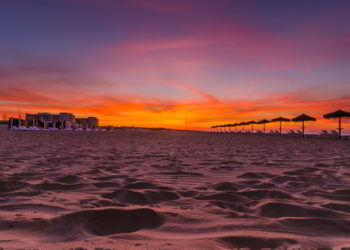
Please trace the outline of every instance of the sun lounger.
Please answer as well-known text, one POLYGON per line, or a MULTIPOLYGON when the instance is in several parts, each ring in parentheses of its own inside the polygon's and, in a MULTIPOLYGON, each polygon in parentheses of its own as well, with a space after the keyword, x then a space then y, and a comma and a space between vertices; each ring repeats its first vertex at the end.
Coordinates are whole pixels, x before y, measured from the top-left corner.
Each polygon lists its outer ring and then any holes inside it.
POLYGON ((337 131, 333 130, 332 129, 331 134, 334 136, 339 136, 339 133, 337 131))
POLYGON ((310 133, 306 133, 305 136, 306 137, 320 137, 320 134, 319 133, 315 133, 309 132, 310 133))
POLYGON ((290 130, 287 135, 292 136, 298 135, 297 134, 297 132, 296 134, 294 130, 290 130))
POLYGON ((330 136, 331 134, 326 130, 322 130, 320 134, 320 136, 330 136))

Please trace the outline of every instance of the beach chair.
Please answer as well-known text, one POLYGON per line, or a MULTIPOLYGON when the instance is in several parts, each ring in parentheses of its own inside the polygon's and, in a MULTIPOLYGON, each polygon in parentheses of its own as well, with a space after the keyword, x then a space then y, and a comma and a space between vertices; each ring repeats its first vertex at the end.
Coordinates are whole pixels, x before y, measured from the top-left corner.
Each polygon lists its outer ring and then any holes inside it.
POLYGON ((288 135, 294 136, 297 135, 294 131, 295 130, 290 130, 288 133, 288 135))
POLYGON ((323 136, 328 136, 326 137, 333 135, 331 134, 326 130, 322 130, 320 134, 318 135, 323 136))
POLYGON ((297 135, 303 135, 303 134, 301 130, 297 130, 297 135))
POLYGON ((332 137, 333 136, 334 136, 338 137, 339 135, 339 133, 337 131, 333 130, 331 132, 332 137))

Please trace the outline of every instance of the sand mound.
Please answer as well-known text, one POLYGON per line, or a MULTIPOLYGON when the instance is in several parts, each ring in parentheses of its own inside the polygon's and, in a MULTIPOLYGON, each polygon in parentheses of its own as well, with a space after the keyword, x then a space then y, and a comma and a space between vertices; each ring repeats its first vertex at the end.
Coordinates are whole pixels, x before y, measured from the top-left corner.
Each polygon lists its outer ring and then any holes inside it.
POLYGON ((18 190, 27 186, 28 186, 28 183, 19 181, 0 181, 0 193, 6 192, 10 192, 18 190))
POLYGON ((279 222, 290 229, 293 229, 300 234, 302 233, 327 236, 350 237, 350 221, 329 219, 323 218, 288 218, 284 219, 280 219, 279 222))
POLYGON ((333 193, 336 195, 338 195, 349 196, 350 198, 350 189, 343 189, 339 190, 335 190, 333 193))
POLYGON ((276 176, 271 179, 272 182, 278 184, 282 184, 288 182, 297 182, 301 181, 300 178, 293 176, 276 176))
POLYGON ((204 195, 200 195, 196 197, 195 198, 195 199, 200 200, 210 200, 215 201, 232 202, 234 203, 239 202, 243 202, 248 200, 244 197, 240 195, 230 192, 221 192, 219 193, 204 195))
POLYGON ((25 210, 23 211, 48 212, 55 212, 64 211, 65 209, 61 207, 55 206, 46 205, 42 204, 9 204, 11 205, 6 205, 0 206, 0 211, 18 211, 25 210))
POLYGON ((327 203, 329 204, 324 204, 321 206, 334 210, 344 212, 350 213, 350 205, 341 204, 337 203, 327 203))
POLYGON ((44 192, 40 191, 24 191, 22 192, 18 192, 2 193, 1 196, 4 197, 32 197, 41 195, 44 192))
POLYGON ((262 205, 258 208, 260 216, 271 218, 288 217, 309 217, 330 218, 342 218, 344 215, 331 211, 331 210, 313 207, 309 207, 284 203, 273 202, 269 202, 262 205))
POLYGON ((303 192, 304 197, 305 196, 316 197, 328 198, 326 199, 340 201, 350 202, 350 196, 348 193, 349 190, 337 190, 333 192, 326 192, 318 190, 311 190, 309 191, 303 192))
POLYGON ((218 183, 213 186, 215 190, 220 191, 235 191, 239 189, 238 185, 234 183, 230 182, 222 182, 218 183))
POLYGON ((83 187, 83 184, 68 184, 54 183, 44 182, 44 183, 33 185, 32 186, 33 189, 38 190, 48 191, 63 190, 72 190, 79 189, 83 187))
POLYGON ((179 176, 203 176, 203 174, 197 172, 181 171, 177 171, 173 172, 161 172, 157 174, 164 175, 168 175, 172 176, 170 175, 179 176))
POLYGON ((254 212, 255 211, 244 206, 234 203, 229 202, 215 201, 211 201, 210 203, 218 207, 223 209, 227 209, 234 210, 236 212, 249 214, 254 212))
POLYGON ((284 192, 276 190, 268 190, 260 189, 262 190, 257 190, 245 191, 239 192, 239 194, 246 197, 250 199, 266 199, 270 198, 275 199, 292 199, 294 198, 290 195, 284 192))
POLYGON ((95 177, 90 178, 97 181, 104 181, 116 179, 124 179, 129 177, 126 175, 105 175, 107 176, 95 177))
POLYGON ((287 187, 292 188, 306 188, 312 186, 312 184, 311 183, 303 182, 288 181, 287 184, 286 182, 287 187))
POLYGON ((183 191, 178 192, 184 197, 193 197, 197 195, 198 193, 197 191, 193 190, 186 190, 184 191, 183 191))
POLYGON ((228 237, 223 237, 218 240, 220 240, 224 242, 230 247, 249 248, 252 250, 266 248, 282 248, 290 246, 299 243, 295 240, 286 238, 264 238, 260 237, 238 236, 230 236, 228 237))
POLYGON ((166 190, 170 190, 172 189, 168 187, 158 186, 154 184, 147 182, 138 182, 134 183, 131 183, 124 186, 125 189, 149 189, 166 190))
POLYGON ((68 175, 61 177, 56 180, 57 182, 70 184, 79 182, 80 180, 81 182, 81 178, 75 175, 68 175))
POLYGON ((239 175, 238 178, 253 179, 260 179, 271 178, 275 176, 275 175, 269 173, 263 172, 246 172, 246 173, 239 175))
POLYGON ((254 188, 259 189, 274 189, 278 188, 275 184, 269 183, 262 183, 255 185, 254 188))
POLYGON ((123 210, 115 209, 104 209, 102 210, 87 210, 71 213, 51 219, 44 219, 4 221, 0 221, 0 230, 14 230, 27 231, 36 236, 45 236, 45 241, 49 241, 53 242, 58 241, 72 241, 84 238, 93 235, 101 236, 108 235, 135 232, 144 229, 153 229, 161 226, 164 222, 164 218, 154 211, 150 209, 123 210))
POLYGON ((154 204, 159 203, 165 201, 175 200, 181 197, 176 192, 166 191, 155 191, 151 190, 141 191, 135 191, 123 189, 120 189, 116 191, 111 193, 107 193, 102 195, 103 198, 115 199, 121 202, 123 202, 127 204, 137 204, 141 205, 150 204, 154 204))
POLYGON ((97 188, 113 188, 120 187, 120 184, 116 182, 103 181, 99 182, 96 182, 92 184, 97 188))
POLYGON ((73 225, 76 227, 81 226, 87 231, 96 235, 105 235, 134 232, 143 229, 153 229, 159 227, 164 223, 164 219, 156 212, 150 209, 123 210, 115 209, 105 209, 103 210, 91 210, 81 211, 69 214, 53 219, 52 222, 65 227, 73 225))

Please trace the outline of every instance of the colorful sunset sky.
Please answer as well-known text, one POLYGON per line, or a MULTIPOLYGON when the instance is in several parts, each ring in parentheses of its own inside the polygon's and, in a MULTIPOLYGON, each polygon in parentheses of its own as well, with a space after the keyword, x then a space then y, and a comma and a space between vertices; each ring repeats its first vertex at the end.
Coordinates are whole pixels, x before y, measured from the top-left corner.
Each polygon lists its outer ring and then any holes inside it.
MULTIPOLYGON (((184 129, 187 113, 189 129, 207 129, 212 125, 285 116, 291 118, 303 113, 319 118, 316 126, 335 126, 334 121, 324 121, 321 115, 339 109, 350 110, 350 1, 332 0, 170 0, 1 0, 0 7, 0 114, 12 115, 37 112, 72 112, 80 116, 98 116, 103 125, 159 127, 184 129)), ((343 125, 350 127, 349 121, 343 125)))

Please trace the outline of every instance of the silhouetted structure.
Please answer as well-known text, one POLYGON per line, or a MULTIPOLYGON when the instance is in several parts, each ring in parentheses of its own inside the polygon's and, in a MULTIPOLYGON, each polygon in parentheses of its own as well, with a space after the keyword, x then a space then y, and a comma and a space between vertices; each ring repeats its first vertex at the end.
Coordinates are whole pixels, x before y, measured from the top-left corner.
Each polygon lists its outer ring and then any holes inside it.
POLYGON ((37 114, 26 114, 26 119, 25 119, 27 122, 26 127, 39 127, 47 129, 48 128, 54 128, 61 129, 72 128, 74 124, 74 122, 75 116, 71 113, 61 113, 57 114, 45 113, 39 113, 37 114))
POLYGON ((306 121, 316 121, 316 119, 312 117, 305 114, 303 114, 299 116, 292 119, 293 122, 302 122, 302 134, 304 138, 305 134, 305 128, 306 128, 304 124, 305 124, 306 121))
POLYGON ((280 122, 280 135, 282 135, 282 122, 290 122, 290 119, 282 117, 277 117, 279 118, 272 119, 272 122, 280 122))
POLYGON ((89 117, 87 118, 76 118, 75 121, 76 124, 80 125, 81 128, 86 129, 96 129, 99 125, 99 120, 95 117, 89 117))
POLYGON ((338 118, 339 122, 338 132, 339 134, 339 139, 341 139, 341 129, 342 131, 341 124, 341 118, 346 117, 350 117, 350 113, 342 110, 340 110, 330 113, 324 115, 324 118, 327 119, 336 118, 334 119, 338 118))
POLYGON ((18 119, 14 118, 9 118, 9 129, 16 128, 32 128, 55 129, 94 129, 98 128, 99 124, 99 120, 95 117, 81 118, 76 118, 74 114, 70 113, 62 113, 56 114, 46 113, 30 114, 26 114, 26 118, 24 120, 19 118, 18 119))
POLYGON ((246 123, 244 122, 242 122, 238 125, 243 126, 243 133, 245 131, 245 127, 246 123))
MULTIPOLYGON (((230 124, 219 125, 215 125, 211 127, 214 131, 219 132, 225 132, 228 130, 224 129, 220 129, 228 127, 230 129, 227 131, 231 132, 230 128, 235 126, 235 132, 237 132, 237 127, 243 126, 242 132, 245 133, 245 126, 252 125, 251 132, 256 134, 263 134, 259 129, 256 133, 254 133, 254 124, 264 124, 264 134, 266 134, 266 123, 275 122, 279 122, 280 124, 279 128, 279 132, 276 130, 271 132, 270 134, 277 134, 282 135, 282 122, 290 122, 291 120, 287 118, 281 117, 276 118, 271 120, 271 121, 264 119, 258 122, 253 121, 236 123, 230 124)), ((310 137, 313 137, 317 135, 325 137, 337 137, 342 138, 341 131, 343 129, 341 126, 341 118, 350 117, 350 113, 342 110, 337 110, 337 111, 324 115, 324 119, 338 118, 339 120, 338 132, 332 130, 330 134, 325 130, 318 134, 309 134, 310 137)), ((292 129, 288 134, 289 136, 301 135, 305 138, 305 122, 312 121, 316 121, 316 118, 303 114, 292 119, 293 122, 302 122, 302 131, 298 130, 296 134, 292 129)), ((344 136, 345 139, 350 139, 350 136, 344 136)))
POLYGON ((254 130, 254 124, 256 124, 256 122, 254 121, 250 121, 245 123, 247 125, 252 125, 251 133, 252 132, 253 134, 254 130))
POLYGON ((265 119, 262 120, 256 123, 259 124, 263 124, 263 129, 265 135, 266 133, 265 127, 266 123, 270 123, 270 121, 265 119))

